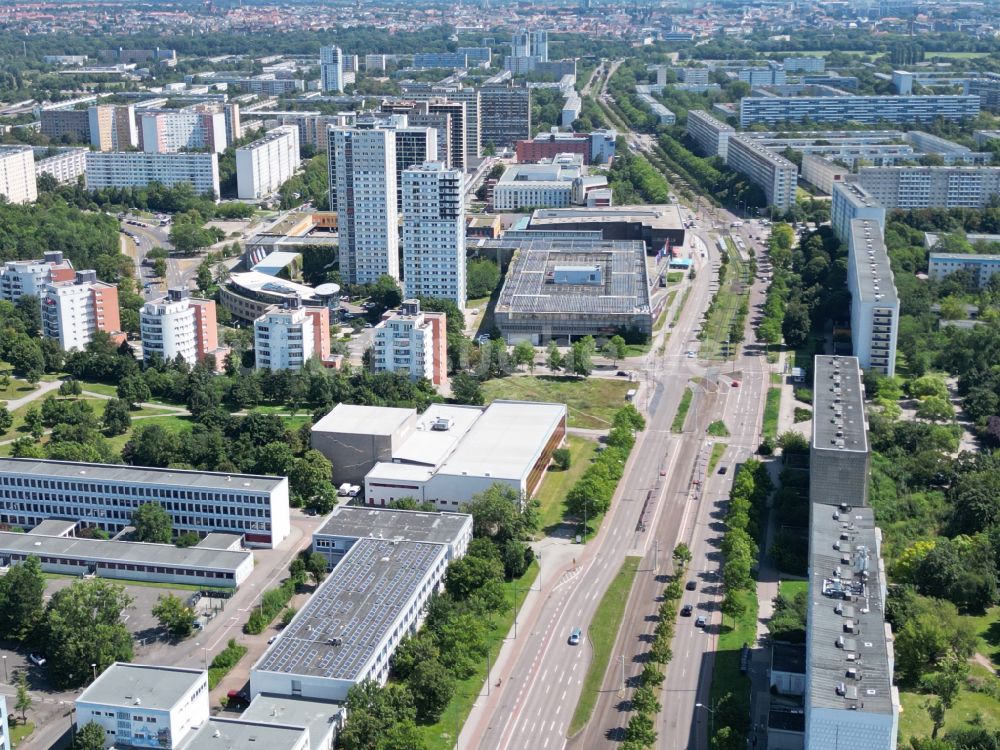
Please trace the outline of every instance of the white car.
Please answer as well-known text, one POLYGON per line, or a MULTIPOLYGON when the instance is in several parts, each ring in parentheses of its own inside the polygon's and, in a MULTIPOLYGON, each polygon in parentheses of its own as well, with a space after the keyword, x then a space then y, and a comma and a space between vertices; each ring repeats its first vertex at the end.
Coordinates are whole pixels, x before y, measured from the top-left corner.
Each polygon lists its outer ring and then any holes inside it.
POLYGON ((695 356, 695 352, 693 351, 687 351, 686 353, 686 357, 689 358, 694 358, 695 356))

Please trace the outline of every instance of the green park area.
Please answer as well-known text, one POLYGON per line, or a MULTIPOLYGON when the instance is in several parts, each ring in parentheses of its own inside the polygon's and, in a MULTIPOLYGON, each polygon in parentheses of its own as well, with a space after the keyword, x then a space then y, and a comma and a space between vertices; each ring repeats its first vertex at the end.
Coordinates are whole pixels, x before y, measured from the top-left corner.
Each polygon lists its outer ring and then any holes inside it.
POLYGON ((565 403, 568 410, 568 425, 572 427, 604 430, 609 429, 615 412, 625 404, 626 393, 635 385, 624 379, 598 378, 583 378, 568 376, 512 376, 482 382, 482 392, 487 403, 499 399, 565 403))
POLYGON ((539 502, 539 525, 542 530, 548 533, 562 521, 566 512, 565 499, 572 486, 580 479, 596 453, 598 445, 595 441, 569 434, 566 440, 566 447, 570 456, 570 464, 568 468, 562 469, 554 463, 549 467, 536 497, 539 502))

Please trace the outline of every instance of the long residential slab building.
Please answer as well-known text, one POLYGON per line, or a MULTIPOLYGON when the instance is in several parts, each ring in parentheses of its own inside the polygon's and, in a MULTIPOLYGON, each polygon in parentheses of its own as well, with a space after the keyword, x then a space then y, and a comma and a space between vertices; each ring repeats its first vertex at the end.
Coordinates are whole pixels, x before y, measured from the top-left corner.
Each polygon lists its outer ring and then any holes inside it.
POLYGON ((214 153, 147 153, 135 151, 95 152, 86 154, 86 187, 90 189, 144 187, 153 182, 158 182, 169 188, 182 183, 189 183, 198 194, 210 194, 217 200, 220 193, 218 165, 218 155, 214 153))
POLYGON ((191 532, 204 535, 214 532, 242 534, 248 546, 275 547, 290 533, 288 478, 279 477, 31 459, 0 458, 0 524, 27 528, 53 517, 77 520, 115 534, 130 525, 132 516, 140 506, 152 502, 159 503, 170 516, 175 533, 191 532))
POLYGON ((815 412, 810 459, 810 514, 804 747, 814 750, 837 750, 845 747, 872 750, 895 750, 897 740, 900 705, 898 689, 893 685, 894 657, 891 628, 885 620, 887 581, 881 554, 881 535, 868 502, 867 490, 870 456, 859 362, 855 357, 816 356, 814 375, 815 412))
POLYGON ((896 345, 899 323, 899 301, 881 226, 874 220, 856 219, 851 222, 848 264, 848 287, 851 294, 851 328, 853 352, 863 369, 874 371, 885 376, 894 376, 896 357, 896 345))
POLYGON ((898 166, 894 167, 864 167, 859 170, 858 181, 874 200, 887 209, 952 208, 984 208, 1000 191, 1000 167, 933 166, 898 166))
POLYGON ((756 140, 742 136, 735 136, 728 139, 727 156, 727 163, 733 170, 743 173, 754 183, 763 188, 768 204, 782 211, 786 211, 794 205, 796 199, 798 168, 795 164, 779 154, 772 152, 756 140))
POLYGON ((961 121, 977 117, 980 112, 980 100, 979 96, 953 95, 897 96, 889 95, 867 96, 854 95, 832 96, 792 96, 757 95, 742 98, 740 102, 740 126, 745 129, 755 124, 776 125, 780 123, 810 121, 815 122, 906 123, 919 122, 930 123, 939 118, 950 121, 961 121))

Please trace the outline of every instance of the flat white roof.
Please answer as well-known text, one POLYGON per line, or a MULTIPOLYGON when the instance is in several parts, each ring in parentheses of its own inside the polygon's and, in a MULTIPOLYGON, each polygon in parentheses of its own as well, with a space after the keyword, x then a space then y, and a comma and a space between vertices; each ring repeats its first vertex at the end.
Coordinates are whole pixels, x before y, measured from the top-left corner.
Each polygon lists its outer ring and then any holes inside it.
POLYGON ((437 473, 451 475, 467 475, 519 479, 527 474, 560 420, 566 416, 567 410, 565 404, 493 401, 437 473))
POLYGON ((412 416, 416 414, 416 410, 411 408, 378 407, 340 403, 312 427, 313 432, 342 433, 373 435, 391 435, 397 430, 412 416))
POLYGON ((437 468, 448 457, 485 411, 481 407, 469 406, 453 406, 441 404, 432 404, 417 420, 416 428, 400 446, 393 451, 393 463, 416 464, 437 468), (432 430, 432 424, 439 419, 451 419, 451 425, 448 430, 432 430))
POLYGON ((89 685, 77 699, 77 703, 82 702, 109 706, 138 707, 168 711, 205 675, 203 670, 121 663, 114 663, 89 685))

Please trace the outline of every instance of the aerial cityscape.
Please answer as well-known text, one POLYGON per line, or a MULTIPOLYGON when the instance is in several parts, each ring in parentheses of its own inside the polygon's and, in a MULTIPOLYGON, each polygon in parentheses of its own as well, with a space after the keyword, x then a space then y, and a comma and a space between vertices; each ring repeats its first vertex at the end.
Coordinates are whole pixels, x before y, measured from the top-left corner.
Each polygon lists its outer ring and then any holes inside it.
POLYGON ((0 750, 984 750, 1000 749, 1000 4, 994 0, 45 0, 0 6, 0 750))

